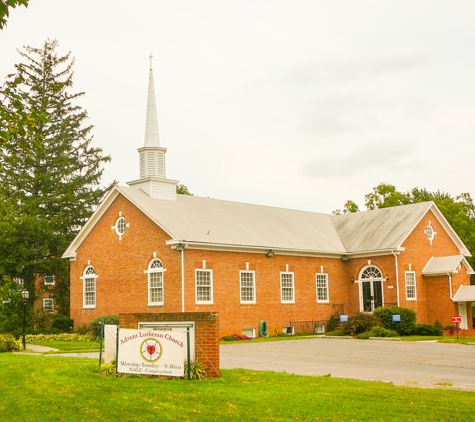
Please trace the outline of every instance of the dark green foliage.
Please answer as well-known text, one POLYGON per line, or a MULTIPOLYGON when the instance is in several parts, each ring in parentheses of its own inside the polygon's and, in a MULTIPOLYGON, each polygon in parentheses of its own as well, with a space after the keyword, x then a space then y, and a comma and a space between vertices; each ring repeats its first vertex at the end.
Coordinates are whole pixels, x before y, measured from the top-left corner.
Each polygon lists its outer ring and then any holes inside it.
POLYGON ((415 335, 426 336, 442 336, 443 334, 443 330, 442 330, 438 327, 432 325, 422 324, 415 324, 413 331, 411 334, 415 335))
POLYGON ((391 330, 395 331, 401 335, 409 335, 413 332, 416 322, 416 312, 410 309, 394 306, 392 307, 381 307, 374 310, 374 316, 380 319, 383 323, 385 327, 391 330), (401 321, 399 322, 393 322, 393 315, 400 315, 401 321))
POLYGON ((370 331, 366 331, 358 334, 354 336, 355 339, 362 340, 366 340, 370 338, 371 337, 371 333, 370 331))
MULTIPOLYGON (((197 360, 190 362, 190 379, 193 380, 201 380, 207 376, 204 364, 197 360)), ((184 378, 188 380, 188 362, 185 362, 184 373, 184 378)))
POLYGON ((22 5, 26 7, 28 7, 28 1, 30 0, 3 0, 1 1, 0 2, 0 30, 4 27, 6 26, 7 19, 9 16, 9 8, 14 8, 17 6, 22 5))
POLYGON ((327 325, 327 331, 329 332, 334 331, 338 324, 338 322, 334 316, 335 315, 331 315, 327 325))
POLYGON ((179 194, 188 195, 192 196, 194 195, 190 193, 187 187, 183 184, 178 184, 176 187, 176 193, 179 194))
POLYGON ((374 327, 369 331, 370 337, 397 337, 398 333, 396 331, 385 329, 387 328, 377 326, 375 327, 374 327))
POLYGON ((60 316, 56 316, 53 318, 52 327, 53 329, 57 329, 61 332, 66 333, 72 333, 74 325, 74 321, 72 318, 60 316))
POLYGON ((72 93, 74 60, 70 58, 70 52, 62 57, 56 53, 57 41, 47 40, 41 48, 26 47, 19 53, 24 62, 16 65, 16 72, 8 76, 0 91, 0 216, 0 274, 11 278, 18 277, 24 280, 24 287, 29 291, 32 301, 43 292, 35 290, 35 281, 38 276, 55 275, 55 285, 47 287, 55 302, 55 309, 59 315, 69 316, 69 262, 61 257, 67 247, 108 190, 99 187, 104 165, 111 158, 102 156, 102 149, 91 146, 91 125, 87 125, 87 112, 75 103, 85 93, 72 93))
MULTIPOLYGON (((475 265, 475 205, 469 193, 462 193, 454 198, 448 193, 438 191, 430 192, 425 189, 418 188, 414 188, 407 192, 401 192, 397 191, 395 186, 386 183, 382 183, 373 188, 373 192, 365 195, 365 205, 368 210, 429 201, 434 201, 437 206, 469 250, 473 256, 466 258, 473 268, 475 265)), ((352 212, 357 212, 358 210, 353 201, 347 201, 343 213, 352 212)), ((475 285, 475 275, 471 275, 471 283, 475 285)), ((335 214, 341 214, 341 210, 336 210, 335 214)))
POLYGON ((8 352, 13 351, 17 351, 21 349, 20 344, 14 336, 10 334, 0 334, 0 353, 8 352))
POLYGON ((104 325, 119 325, 119 316, 114 314, 104 316, 95 318, 89 324, 90 329, 95 336, 99 336, 101 332, 102 327, 102 323, 104 323, 104 325))
POLYGON ((375 316, 370 314, 362 313, 358 313, 351 316, 348 321, 345 325, 345 331, 349 332, 351 335, 355 335, 371 330, 371 328, 378 326, 382 326, 381 320, 375 316))

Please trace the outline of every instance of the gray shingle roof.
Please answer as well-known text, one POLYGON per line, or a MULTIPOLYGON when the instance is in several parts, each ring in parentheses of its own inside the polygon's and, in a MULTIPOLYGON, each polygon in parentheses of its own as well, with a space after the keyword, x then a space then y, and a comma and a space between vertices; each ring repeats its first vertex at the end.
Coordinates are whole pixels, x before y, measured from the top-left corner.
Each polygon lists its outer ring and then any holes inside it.
POLYGON ((117 187, 121 193, 140 208, 175 240, 189 242, 246 247, 255 247, 339 254, 396 249, 400 247, 406 238, 433 204, 432 202, 421 203, 337 216, 317 213, 227 201, 178 194, 176 201, 153 199, 138 189, 127 187, 117 187))

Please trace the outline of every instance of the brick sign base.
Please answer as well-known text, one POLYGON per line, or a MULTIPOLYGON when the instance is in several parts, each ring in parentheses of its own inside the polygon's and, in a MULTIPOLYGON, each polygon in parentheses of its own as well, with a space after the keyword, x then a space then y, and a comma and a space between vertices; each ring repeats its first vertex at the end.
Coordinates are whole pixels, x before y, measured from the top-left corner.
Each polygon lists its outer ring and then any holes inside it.
POLYGON ((198 313, 123 313, 119 314, 119 326, 122 328, 128 328, 137 329, 139 322, 160 322, 195 321, 195 351, 196 359, 205 366, 208 377, 219 377, 219 313, 212 313, 200 312, 198 313))

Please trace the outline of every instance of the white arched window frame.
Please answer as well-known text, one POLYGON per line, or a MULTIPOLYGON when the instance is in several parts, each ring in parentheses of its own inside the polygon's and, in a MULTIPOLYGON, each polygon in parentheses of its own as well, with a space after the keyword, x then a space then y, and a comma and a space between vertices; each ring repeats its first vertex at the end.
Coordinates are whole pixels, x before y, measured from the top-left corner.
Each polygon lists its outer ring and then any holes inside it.
POLYGON ((93 266, 89 265, 84 269, 83 275, 81 278, 83 282, 83 308, 95 308, 96 304, 96 283, 97 275, 93 266))
POLYGON ((145 272, 148 276, 148 305, 164 305, 164 274, 165 270, 161 261, 157 258, 153 258, 150 262, 148 268, 145 272))

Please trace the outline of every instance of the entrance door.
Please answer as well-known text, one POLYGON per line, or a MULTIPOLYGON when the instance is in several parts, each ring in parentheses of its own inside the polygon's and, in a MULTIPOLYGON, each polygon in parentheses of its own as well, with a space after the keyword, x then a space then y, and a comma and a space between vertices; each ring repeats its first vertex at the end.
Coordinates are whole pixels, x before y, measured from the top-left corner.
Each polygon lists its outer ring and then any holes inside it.
POLYGON ((458 302, 458 308, 459 316, 461 316, 461 323, 459 324, 459 328, 462 329, 468 329, 467 310, 466 302, 458 302))
POLYGON ((381 280, 374 280, 372 281, 364 281, 361 283, 362 295, 362 303, 364 312, 373 312, 375 308, 383 306, 382 293, 382 284, 381 280))

